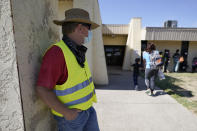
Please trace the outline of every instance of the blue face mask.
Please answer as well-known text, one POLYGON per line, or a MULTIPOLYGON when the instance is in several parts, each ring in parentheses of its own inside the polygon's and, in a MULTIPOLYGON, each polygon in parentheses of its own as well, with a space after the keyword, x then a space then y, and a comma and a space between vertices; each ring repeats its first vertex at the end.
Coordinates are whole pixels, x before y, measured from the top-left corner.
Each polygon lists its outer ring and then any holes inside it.
POLYGON ((88 37, 85 37, 84 40, 84 44, 87 43, 89 43, 91 41, 92 37, 92 31, 88 31, 88 37))

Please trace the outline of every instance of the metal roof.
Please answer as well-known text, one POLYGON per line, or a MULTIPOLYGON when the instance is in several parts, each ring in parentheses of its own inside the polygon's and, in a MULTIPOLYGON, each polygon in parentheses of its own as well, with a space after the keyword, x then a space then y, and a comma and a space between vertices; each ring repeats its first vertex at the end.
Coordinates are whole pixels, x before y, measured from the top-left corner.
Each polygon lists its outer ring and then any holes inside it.
POLYGON ((125 24, 102 24, 102 33, 107 35, 116 34, 124 35, 128 35, 128 31, 129 25, 125 24))
POLYGON ((197 41, 197 28, 173 28, 157 27, 146 27, 146 38, 144 39, 149 40, 176 40, 181 41, 179 40, 184 41, 197 41))

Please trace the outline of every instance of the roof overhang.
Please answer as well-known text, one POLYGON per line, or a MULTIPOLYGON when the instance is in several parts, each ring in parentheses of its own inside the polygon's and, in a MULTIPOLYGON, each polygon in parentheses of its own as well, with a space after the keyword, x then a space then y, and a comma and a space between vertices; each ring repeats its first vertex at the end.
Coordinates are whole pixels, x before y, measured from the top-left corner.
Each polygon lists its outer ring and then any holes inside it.
POLYGON ((157 27, 146 27, 146 35, 145 40, 166 40, 183 41, 197 41, 197 28, 173 28, 157 27))
POLYGON ((129 25, 125 24, 102 24, 102 33, 105 35, 128 35, 128 31, 129 25))

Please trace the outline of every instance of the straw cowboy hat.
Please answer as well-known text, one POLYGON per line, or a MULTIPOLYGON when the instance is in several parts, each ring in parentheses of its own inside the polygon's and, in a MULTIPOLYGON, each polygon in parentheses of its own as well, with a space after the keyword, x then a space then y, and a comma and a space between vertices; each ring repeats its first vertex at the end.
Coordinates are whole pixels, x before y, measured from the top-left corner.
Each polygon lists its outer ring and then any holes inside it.
POLYGON ((75 22, 91 24, 91 29, 95 29, 95 28, 99 27, 99 25, 90 20, 89 13, 86 11, 82 9, 78 8, 74 8, 70 9, 66 11, 65 12, 65 19, 63 20, 54 20, 53 22, 57 25, 62 25, 63 23, 70 22, 75 22))

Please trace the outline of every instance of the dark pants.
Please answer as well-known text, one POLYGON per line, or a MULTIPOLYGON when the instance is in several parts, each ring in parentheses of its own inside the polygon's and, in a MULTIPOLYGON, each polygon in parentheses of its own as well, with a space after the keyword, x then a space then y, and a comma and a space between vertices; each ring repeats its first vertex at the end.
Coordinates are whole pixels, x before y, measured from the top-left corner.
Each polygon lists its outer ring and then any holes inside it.
POLYGON ((167 72, 168 65, 168 61, 164 63, 164 72, 167 72))
POLYGON ((138 85, 138 74, 135 74, 134 72, 133 76, 134 86, 138 85))
POLYGON ((195 72, 197 66, 192 66, 192 72, 195 72))
POLYGON ((145 68, 145 83, 148 89, 151 89, 153 91, 155 88, 155 78, 157 77, 158 71, 157 69, 151 69, 147 68, 146 70, 145 68))

